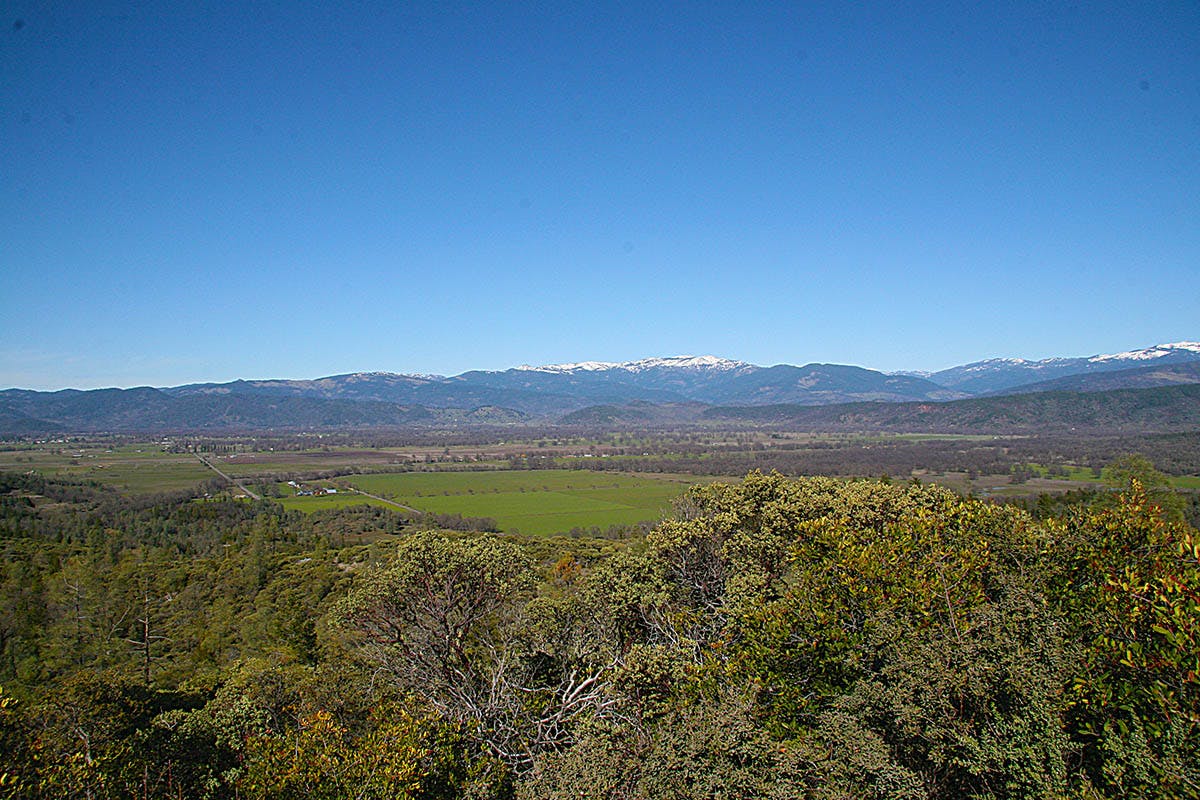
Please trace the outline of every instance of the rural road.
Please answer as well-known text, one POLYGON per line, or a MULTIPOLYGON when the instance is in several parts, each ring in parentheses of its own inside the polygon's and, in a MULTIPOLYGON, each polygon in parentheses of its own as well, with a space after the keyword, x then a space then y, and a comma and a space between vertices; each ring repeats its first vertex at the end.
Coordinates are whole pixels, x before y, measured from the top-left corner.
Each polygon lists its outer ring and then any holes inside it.
MULTIPOLYGON (((241 482, 229 476, 210 461, 197 453, 196 457, 204 464, 228 482, 236 487, 253 499, 258 500, 262 499, 259 495, 252 491, 241 482)), ((376 500, 383 503, 417 514, 422 514, 421 510, 354 488, 356 493, 376 500)))
POLYGON ((399 508, 411 512, 418 514, 424 513, 418 509, 372 494, 366 492, 356 488, 354 490, 356 493, 399 508))
POLYGON ((247 495, 253 499, 258 500, 262 499, 259 495, 249 489, 241 482, 232 478, 198 453, 196 455, 201 462, 211 469, 228 482, 234 485, 247 495))

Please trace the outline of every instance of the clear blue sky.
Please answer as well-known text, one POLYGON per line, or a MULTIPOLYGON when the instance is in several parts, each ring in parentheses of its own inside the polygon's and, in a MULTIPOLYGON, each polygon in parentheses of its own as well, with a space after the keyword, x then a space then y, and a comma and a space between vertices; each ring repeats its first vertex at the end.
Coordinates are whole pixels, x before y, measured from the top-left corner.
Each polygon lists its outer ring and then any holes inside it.
POLYGON ((886 369, 934 369, 993 356, 1087 355, 1200 337, 1200 3, 844 3, 249 3, 21 2, 4 3, 0 47, 0 387, 40 388, 158 385, 242 377, 308 377, 363 370, 446 373, 536 363, 709 353, 764 364, 827 361, 886 369))

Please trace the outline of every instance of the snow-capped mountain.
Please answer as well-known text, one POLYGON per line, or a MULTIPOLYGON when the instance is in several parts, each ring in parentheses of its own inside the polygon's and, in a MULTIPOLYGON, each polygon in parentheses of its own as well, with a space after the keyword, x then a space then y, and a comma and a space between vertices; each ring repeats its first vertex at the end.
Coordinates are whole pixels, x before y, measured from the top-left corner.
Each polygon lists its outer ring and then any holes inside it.
POLYGON ((444 380, 444 376, 407 374, 384 372, 360 372, 307 380, 241 380, 220 384, 194 384, 166 389, 168 393, 177 396, 247 394, 286 397, 301 397, 363 401, 392 401, 397 395, 415 388, 444 380))
POLYGON ((1146 362, 1160 360, 1165 364, 1165 359, 1179 357, 1179 361, 1200 359, 1200 342, 1191 342, 1183 341, 1174 343, 1162 344, 1144 349, 1113 354, 1093 356, 1087 360, 1093 363, 1107 363, 1115 361, 1134 362, 1146 362))
POLYGON ((308 380, 250 380, 149 389, 37 392, 15 389, 0 391, 0 432, 67 431, 187 430, 479 424, 499 422, 616 419, 632 408, 637 419, 658 419, 645 408, 658 405, 664 418, 698 419, 706 406, 818 406, 853 402, 934 403, 971 397, 1031 392, 1105 392, 1109 390, 1162 387, 1172 390, 1200 382, 1200 342, 1183 341, 1124 352, 1087 357, 1042 359, 994 358, 926 375, 914 373, 887 374, 860 367, 830 364, 760 366, 714 356, 680 356, 623 362, 588 361, 491 371, 473 371, 449 377, 368 371, 308 380), (603 408, 603 413, 572 414, 588 408, 603 408))
POLYGON ((1200 360, 1200 343, 1185 341, 1158 345, 1120 353, 1071 358, 1058 357, 1039 360, 1030 360, 1019 358, 993 358, 936 372, 929 376, 930 380, 942 386, 973 394, 994 393, 1030 384, 1089 373, 1123 370, 1135 367, 1184 363, 1200 360))
POLYGON ((524 391, 556 396, 587 404, 639 401, 657 403, 710 402, 710 387, 725 383, 733 378, 762 368, 746 363, 709 355, 699 356, 685 355, 623 362, 590 361, 536 366, 525 365, 502 371, 474 371, 452 378, 452 382, 495 389, 524 391))
POLYGON ((165 390, 172 395, 262 395, 374 401, 439 408, 507 407, 534 414, 577 409, 591 405, 635 402, 758 405, 778 403, 823 404, 857 401, 939 401, 1003 392, 1023 386, 1092 373, 1200 361, 1200 343, 1185 341, 1090 357, 1033 360, 1010 357, 989 359, 931 374, 914 372, 886 374, 858 367, 825 364, 760 366, 714 355, 655 357, 623 362, 587 361, 532 366, 527 364, 504 370, 477 370, 450 377, 372 372, 355 373, 311 380, 263 380, 186 386, 165 390))
POLYGON ((597 372, 617 370, 634 373, 657 369, 717 370, 726 371, 752 366, 744 362, 732 360, 710 355, 700 356, 683 355, 666 358, 650 358, 626 362, 612 362, 590 361, 574 363, 544 365, 540 366, 520 365, 515 370, 561 374, 573 374, 583 372, 597 372))

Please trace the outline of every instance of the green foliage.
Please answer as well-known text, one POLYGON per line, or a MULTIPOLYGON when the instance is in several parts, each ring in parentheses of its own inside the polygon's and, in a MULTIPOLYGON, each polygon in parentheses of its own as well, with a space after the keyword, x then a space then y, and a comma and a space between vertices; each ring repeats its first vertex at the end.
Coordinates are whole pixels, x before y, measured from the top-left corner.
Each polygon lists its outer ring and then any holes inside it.
POLYGON ((1013 509, 965 501, 935 487, 852 484, 843 488, 818 479, 796 483, 753 474, 741 485, 694 492, 689 519, 663 525, 651 538, 651 549, 667 561, 687 633, 705 641, 706 667, 719 685, 758 687, 764 727, 821 753, 852 736, 871 744, 876 771, 866 775, 840 761, 818 760, 816 770, 825 789, 854 796, 903 794, 917 786, 937 797, 1044 796, 1066 788, 1066 743, 1055 714, 1067 656, 1044 600, 1027 578, 1045 546, 1024 514, 1013 509), (879 769, 891 777, 879 784, 879 769))
MULTIPOLYGON (((196 772, 206 772, 206 764, 219 762, 208 747, 198 746, 196 741, 180 742, 170 724, 160 722, 196 705, 199 699, 191 693, 153 691, 113 673, 99 674, 80 672, 58 683, 43 701, 31 707, 23 721, 23 739, 15 752, 23 754, 15 796, 35 798, 117 798, 135 796, 172 797, 193 784, 196 772)), ((188 791, 199 798, 208 794, 188 791)))
POLYGON ((734 696, 721 696, 704 702, 670 707, 664 715, 640 723, 592 728, 583 732, 579 742, 567 753, 547 757, 519 789, 518 798, 560 800, 577 797, 684 800, 774 798, 799 798, 807 780, 804 765, 793 748, 775 741, 759 726, 752 701, 734 696))
POLYGON ((1149 459, 1140 454, 1130 453, 1117 458, 1104 469, 1103 474, 1106 483, 1113 487, 1124 490, 1129 488, 1133 480, 1137 480, 1145 491, 1161 490, 1169 487, 1169 478, 1157 470, 1149 459))
POLYGON ((412 800, 420 784, 422 751, 413 733, 416 726, 413 720, 398 716, 379 722, 363 737, 354 737, 327 712, 319 711, 301 717, 295 727, 285 735, 265 736, 251 740, 248 746, 248 767, 244 783, 248 796, 268 800, 302 797, 329 800, 351 796, 374 800, 412 800))
POLYGON ((387 567, 372 574, 344 603, 338 613, 346 627, 357 634, 364 656, 402 689, 417 693, 457 721, 475 724, 482 739, 499 756, 515 763, 530 757, 529 746, 519 710, 526 701, 514 681, 521 668, 516 640, 523 621, 522 611, 534 588, 533 564, 516 545, 491 538, 452 540, 433 533, 418 533, 402 541, 387 567))
POLYGON ((1132 478, 1129 493, 1115 509, 1075 517, 1063 526, 1062 535, 1075 541, 1074 558, 1060 596, 1085 650, 1071 688, 1068 708, 1072 730, 1084 744, 1085 768, 1089 779, 1099 790, 1127 797, 1200 797, 1200 541, 1195 530, 1177 521, 1166 521, 1136 478, 1132 478))
POLYGON ((1132 458, 1113 466, 1129 491, 1081 496, 1086 503, 1038 520, 1021 509, 964 498, 938 487, 751 474, 740 484, 694 488, 644 541, 541 540, 529 545, 496 537, 423 532, 392 539, 400 520, 379 508, 294 514, 269 503, 193 502, 180 498, 122 503, 95 487, 42 482, 38 488, 55 502, 7 502, 0 517, 0 673, 12 694, 0 693, 0 797, 389 798, 753 798, 1198 798, 1200 789, 1200 536, 1139 481, 1153 468, 1132 458))
POLYGON ((6 798, 22 796, 27 774, 30 770, 31 758, 29 736, 18 708, 18 702, 0 687, 0 755, 0 797, 6 798))
POLYGON ((1155 468, 1152 462, 1141 454, 1122 454, 1104 469, 1104 481, 1110 486, 1123 491, 1129 491, 1135 481, 1148 498, 1159 507, 1160 512, 1169 519, 1183 522, 1185 505, 1183 496, 1172 491, 1169 477, 1155 468))

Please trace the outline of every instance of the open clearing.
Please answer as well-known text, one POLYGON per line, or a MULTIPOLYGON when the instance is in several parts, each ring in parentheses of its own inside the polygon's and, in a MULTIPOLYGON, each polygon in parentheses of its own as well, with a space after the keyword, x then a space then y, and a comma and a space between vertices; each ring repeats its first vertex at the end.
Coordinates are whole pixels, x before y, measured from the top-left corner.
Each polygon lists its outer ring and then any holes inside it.
POLYGON ((672 476, 653 476, 581 470, 545 470, 355 475, 340 480, 356 488, 432 513, 494 518, 503 531, 543 536, 578 528, 602 528, 656 520, 671 509, 672 502, 691 485, 713 479, 672 476))
MULTIPOLYGON (((897 479, 940 483, 960 492, 1001 499, 1108 487, 1104 475, 1074 459, 1045 454, 1054 448, 1026 449, 1031 457, 1017 458, 1000 449, 1028 445, 1028 439, 931 434, 837 434, 717 431, 707 433, 547 437, 468 443, 325 444, 319 435, 272 440, 222 439, 194 443, 165 437, 155 440, 124 437, 71 438, 0 444, 0 470, 101 483, 129 496, 176 491, 214 491, 216 472, 201 464, 193 448, 234 481, 289 508, 306 512, 364 504, 394 508, 398 506, 355 493, 353 487, 429 513, 491 518, 503 531, 539 535, 659 520, 688 486, 718 480, 736 481, 750 468, 780 468, 787 474, 800 474, 822 465, 824 474, 876 476, 888 470, 897 479), (912 469, 902 460, 885 468, 896 443, 915 443, 932 440, 931 449, 910 454, 912 469), (296 496, 293 488, 278 482, 296 479, 313 489, 339 487, 338 495, 296 496), (1028 467, 1029 480, 1014 483, 1007 461, 1028 467), (936 445, 944 439, 963 443, 954 453, 936 445), (516 469, 512 466, 552 466, 560 469, 516 469), (974 461, 982 466, 977 472, 965 470, 974 461)), ((1170 476, 1175 490, 1200 491, 1200 474, 1170 476)), ((1162 450, 1165 458, 1192 464, 1187 441, 1162 450)))
POLYGON ((191 489, 215 476, 191 454, 165 452, 154 442, 114 446, 68 443, 52 446, 0 450, 0 469, 18 472, 35 471, 48 477, 98 482, 130 494, 140 494, 191 489))

